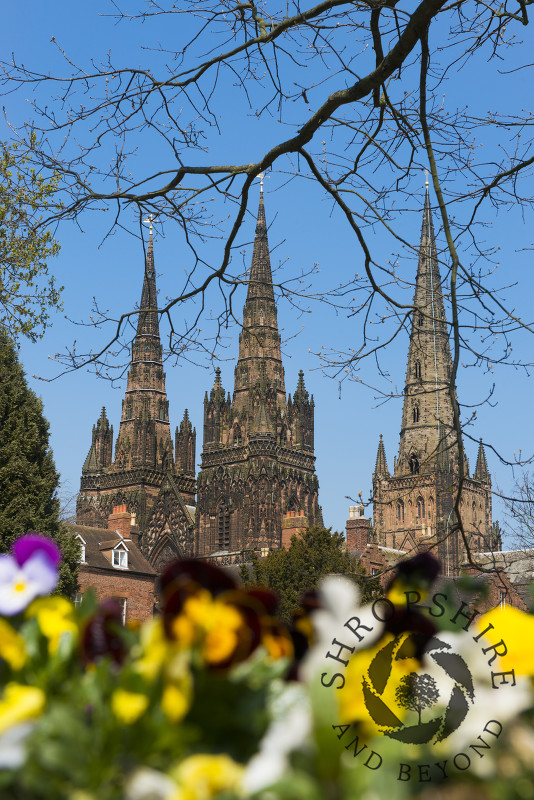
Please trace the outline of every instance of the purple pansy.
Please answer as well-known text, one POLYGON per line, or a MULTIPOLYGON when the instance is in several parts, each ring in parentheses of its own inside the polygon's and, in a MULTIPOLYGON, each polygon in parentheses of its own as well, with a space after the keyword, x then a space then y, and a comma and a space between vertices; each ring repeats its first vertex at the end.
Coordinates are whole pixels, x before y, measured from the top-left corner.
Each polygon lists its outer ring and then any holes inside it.
POLYGON ((54 541, 35 532, 29 532, 15 542, 12 549, 14 557, 19 565, 22 566, 37 552, 43 552, 54 566, 58 567, 62 558, 61 550, 54 541))
POLYGON ((55 589, 58 581, 58 567, 61 556, 59 548, 50 540, 38 534, 32 533, 17 540, 13 548, 13 555, 0 555, 0 614, 11 616, 18 613, 28 606, 37 596, 48 595, 55 589))

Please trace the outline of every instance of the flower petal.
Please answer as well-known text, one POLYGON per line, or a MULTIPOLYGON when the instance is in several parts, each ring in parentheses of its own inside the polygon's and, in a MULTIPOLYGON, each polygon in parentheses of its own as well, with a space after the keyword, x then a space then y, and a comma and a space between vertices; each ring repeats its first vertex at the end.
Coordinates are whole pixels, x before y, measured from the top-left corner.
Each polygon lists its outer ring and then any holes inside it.
POLYGON ((40 595, 46 595, 52 592, 56 587, 58 580, 58 573, 57 568, 50 560, 47 554, 42 551, 36 551, 30 558, 25 561, 22 572, 27 576, 28 581, 32 583, 34 587, 34 597, 40 595))
POLYGON ((7 616, 12 616, 24 610, 29 603, 35 598, 36 594, 33 583, 29 581, 23 570, 17 568, 9 581, 0 582, 0 614, 7 616))
POLYGON ((61 551, 57 544, 49 538, 33 532, 25 535, 15 542, 13 548, 13 554, 18 564, 22 566, 37 553, 43 553, 53 566, 57 567, 62 559, 61 551))
POLYGON ((0 769, 5 770, 11 769, 12 770, 18 769, 23 766, 26 756, 26 740, 36 725, 32 722, 25 722, 14 726, 5 732, 0 738, 0 769))
POLYGON ((18 565, 14 558, 10 555, 0 555, 0 585, 7 583, 11 583, 19 569, 18 565))

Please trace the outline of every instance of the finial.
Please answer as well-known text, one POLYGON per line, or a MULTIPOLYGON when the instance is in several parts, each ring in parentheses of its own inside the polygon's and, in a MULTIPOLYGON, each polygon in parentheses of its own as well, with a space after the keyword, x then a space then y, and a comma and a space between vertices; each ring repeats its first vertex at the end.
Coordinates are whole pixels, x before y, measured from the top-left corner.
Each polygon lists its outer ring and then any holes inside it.
POLYGON ((428 169, 425 169, 425 186, 427 187, 429 186, 428 175, 428 169))
POLYGON ((150 214, 147 219, 143 220, 144 223, 148 223, 149 224, 149 228, 150 236, 152 236, 153 228, 153 221, 154 215, 150 214))
POLYGON ((262 172, 263 173, 259 173, 258 177, 260 178, 260 192, 263 193, 263 186, 265 174, 262 172))

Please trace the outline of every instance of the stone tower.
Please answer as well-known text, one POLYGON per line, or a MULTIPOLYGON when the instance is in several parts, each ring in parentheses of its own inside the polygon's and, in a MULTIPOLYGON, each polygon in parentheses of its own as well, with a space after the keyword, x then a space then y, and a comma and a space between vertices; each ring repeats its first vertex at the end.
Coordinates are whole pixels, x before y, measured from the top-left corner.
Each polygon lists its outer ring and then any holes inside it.
POLYGON ((109 425, 104 408, 93 430, 91 447, 82 469, 81 486, 77 504, 77 524, 107 527, 107 519, 115 506, 126 505, 128 513, 133 514, 141 536, 141 542, 146 552, 148 547, 145 536, 151 510, 167 475, 180 493, 184 504, 194 506, 195 484, 195 434, 186 412, 180 427, 176 429, 176 459, 173 454, 173 447, 169 419, 169 403, 166 395, 159 327, 153 244, 151 231, 147 251, 140 307, 136 333, 132 346, 130 364, 114 458, 112 454, 113 428, 109 425))
MULTIPOLYGON (((379 545, 407 551, 422 548, 433 548, 442 562, 445 574, 456 575, 465 555, 465 548, 459 532, 451 534, 450 530, 455 520, 453 506, 459 471, 457 435, 453 427, 453 407, 449 387, 452 364, 449 338, 433 226, 429 193, 427 184, 411 326, 398 457, 395 460, 393 474, 389 472, 383 440, 380 436, 373 482, 375 538, 379 545)), ((494 541, 491 505, 491 480, 483 447, 480 443, 475 474, 470 478, 466 459, 464 465, 466 478, 462 488, 461 513, 471 549, 475 552, 499 549, 499 541, 494 541)))
POLYGON ((306 390, 301 370, 293 398, 286 396, 285 379, 271 270, 263 194, 260 189, 260 200, 246 302, 243 313, 243 326, 239 338, 239 354, 234 373, 234 396, 226 395, 217 368, 213 387, 204 399, 204 437, 201 470, 198 476, 197 519, 198 555, 221 552, 231 561, 242 549, 278 549, 282 544, 283 523, 297 514, 304 526, 322 523, 318 497, 318 481, 315 473, 314 438, 314 402, 306 390))

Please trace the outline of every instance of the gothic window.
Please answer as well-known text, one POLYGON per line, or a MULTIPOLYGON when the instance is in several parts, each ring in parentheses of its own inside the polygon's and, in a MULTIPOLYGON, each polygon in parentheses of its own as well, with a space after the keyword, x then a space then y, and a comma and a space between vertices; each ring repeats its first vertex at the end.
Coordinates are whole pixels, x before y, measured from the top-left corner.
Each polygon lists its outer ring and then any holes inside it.
POLYGON ((419 462, 414 453, 410 457, 409 461, 410 471, 411 474, 419 474, 419 462))
POLYGON ((230 513, 226 507, 220 507, 218 513, 218 549, 229 549, 230 545, 230 513))
POLYGON ((246 370, 242 370, 241 375, 241 385, 244 386, 246 385, 247 374, 246 370))
POLYGON ((128 401, 126 404, 126 419, 131 419, 132 417, 132 405, 131 401, 128 401))
POLYGON ((397 503, 396 509, 397 515, 397 521, 401 523, 404 522, 404 503, 401 499, 397 503))
POLYGON ((159 419, 163 421, 165 420, 165 408, 163 404, 161 406, 160 404, 159 415, 159 419))
POLYGON ((263 323, 264 316, 264 312, 263 308, 260 308, 259 316, 260 318, 260 323, 263 323))
POLYGON ((233 430, 233 440, 234 446, 239 446, 241 443, 241 430, 239 424, 235 423, 233 430))
POLYGON ((423 317, 421 314, 418 319, 418 323, 419 327, 422 327, 423 325, 423 317))
POLYGON ((420 520, 425 518, 425 503, 423 498, 419 497, 417 500, 417 516, 420 520))
POLYGON ((415 363, 415 375, 416 379, 421 379, 421 363, 418 359, 415 363))
POLYGON ((413 422, 415 423, 419 422, 419 406, 417 403, 413 408, 413 422))

